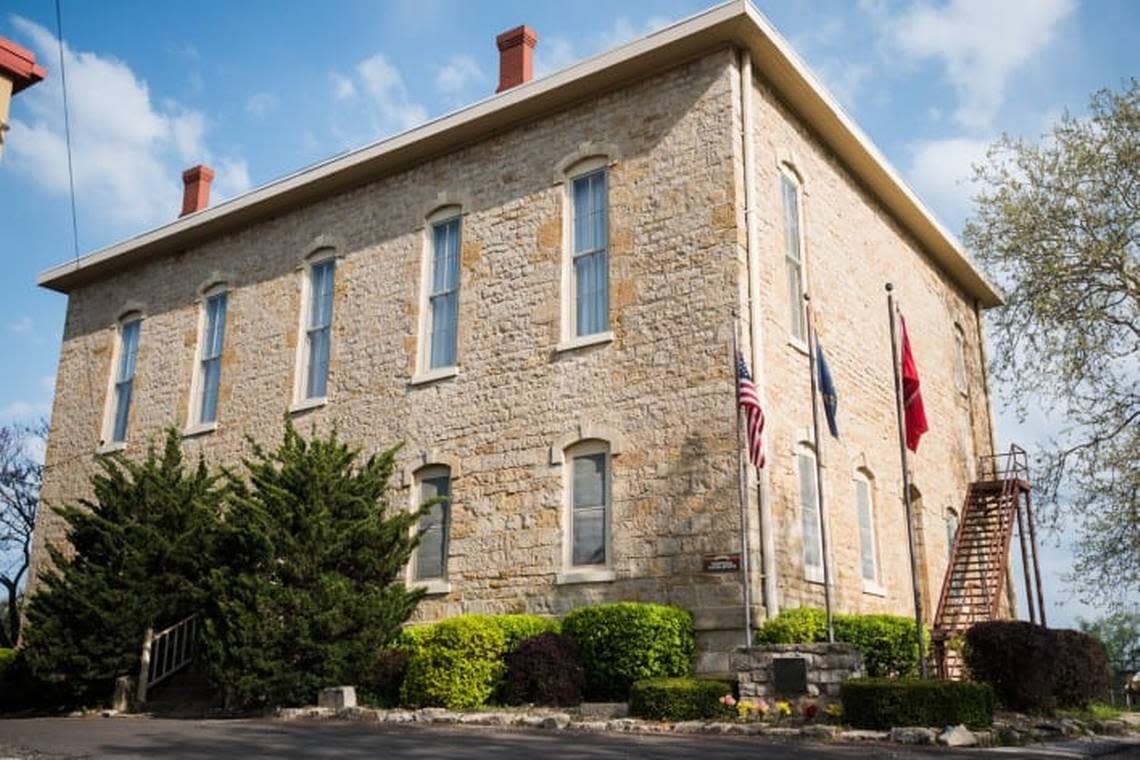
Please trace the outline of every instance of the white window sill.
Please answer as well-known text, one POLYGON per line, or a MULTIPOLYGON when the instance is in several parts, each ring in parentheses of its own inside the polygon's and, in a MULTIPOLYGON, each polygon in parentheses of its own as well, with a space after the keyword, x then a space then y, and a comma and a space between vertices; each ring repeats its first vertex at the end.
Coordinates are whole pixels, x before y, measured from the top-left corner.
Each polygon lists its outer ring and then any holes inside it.
POLYGON ((864 579, 862 590, 864 594, 885 598, 887 595, 887 591, 877 582, 864 579))
POLYGON ((805 356, 809 356, 809 350, 806 342, 802 340, 792 337, 787 340, 787 345, 791 347, 798 352, 805 356))
POLYGON ((804 580, 810 583, 822 585, 824 584, 824 576, 822 568, 809 566, 805 566, 804 573, 804 580))
POLYGON ((318 397, 305 399, 293 402, 288 409, 288 413, 292 415, 325 406, 328 402, 327 396, 325 397, 318 397))
POLYGON ((413 386, 428 384, 436 382, 445 379, 456 377, 459 373, 458 366, 452 366, 429 370, 425 372, 418 373, 409 380, 408 385, 413 386))
POLYGON ((410 590, 423 589, 427 595, 442 595, 451 593, 452 587, 449 581, 442 579, 434 579, 430 580, 414 581, 409 582, 408 586, 410 590))
POLYGON ((102 443, 97 446, 96 453, 99 454, 108 454, 125 450, 127 446, 127 442, 125 441, 117 441, 102 443))
POLYGON ((556 579, 556 585, 567 585, 587 583, 613 582, 616 578, 616 574, 613 570, 601 568, 595 569, 582 568, 558 573, 556 579))
POLYGON ((185 439, 216 432, 217 428, 217 421, 200 423, 189 426, 182 431, 182 438, 185 439))
POLYGON ((612 343, 614 339, 614 333, 611 331, 604 332, 571 338, 562 341, 557 345, 555 350, 560 353, 574 350, 589 346, 612 343))

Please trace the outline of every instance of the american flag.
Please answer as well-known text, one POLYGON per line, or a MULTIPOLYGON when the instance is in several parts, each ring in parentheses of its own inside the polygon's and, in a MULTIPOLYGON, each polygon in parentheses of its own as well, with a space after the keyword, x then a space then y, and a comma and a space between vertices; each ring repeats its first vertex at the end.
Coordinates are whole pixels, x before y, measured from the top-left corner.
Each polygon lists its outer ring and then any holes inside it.
POLYGON ((747 431, 749 442, 750 461, 758 468, 762 468, 765 463, 765 454, 763 445, 762 434, 764 426, 764 415, 761 407, 757 390, 748 369, 747 363, 741 353, 737 352, 738 403, 745 413, 747 422, 747 431))

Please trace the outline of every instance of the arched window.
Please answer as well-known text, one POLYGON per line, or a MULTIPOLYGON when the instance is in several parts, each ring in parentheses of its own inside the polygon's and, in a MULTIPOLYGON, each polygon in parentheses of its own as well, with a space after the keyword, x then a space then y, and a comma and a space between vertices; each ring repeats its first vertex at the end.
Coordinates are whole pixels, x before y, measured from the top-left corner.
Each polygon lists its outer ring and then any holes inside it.
POLYGON ((789 329, 792 340, 797 343, 806 343, 807 333, 805 306, 803 298, 806 288, 805 259, 804 250, 802 196, 800 180, 789 166, 781 165, 780 180, 784 222, 784 253, 789 303, 789 329))
POLYGON ((451 496, 451 469, 445 465, 427 465, 416 471, 413 500, 416 507, 430 501, 437 500, 421 518, 418 526, 420 541, 413 558, 412 571, 412 580, 416 582, 446 581, 452 509, 451 496))
POLYGON ((577 154, 564 160, 559 174, 563 177, 563 233, 562 340, 561 349, 607 341, 610 337, 610 253, 609 208, 610 156, 601 154, 583 156, 577 154))
POLYGON ((564 568, 572 573, 576 571, 605 569, 611 566, 612 470, 612 456, 609 442, 599 439, 582 440, 565 447, 561 459, 565 470, 566 500, 563 559, 564 568))
POLYGON ((325 247, 315 251, 305 262, 302 284, 302 299, 301 316, 302 338, 298 343, 298 356, 294 407, 302 409, 323 404, 328 394, 327 382, 330 364, 336 256, 335 248, 325 247))
POLYGON ((956 510, 952 508, 948 508, 946 514, 946 525, 948 553, 952 553, 958 531, 959 523, 959 516, 956 510))
POLYGON ((224 283, 218 283, 207 289, 203 294, 199 325, 199 339, 191 391, 191 405, 188 423, 188 432, 195 432, 199 429, 212 428, 216 422, 228 304, 228 289, 224 283))
POLYGON ((142 316, 140 312, 129 312, 120 318, 116 331, 116 344, 113 358, 108 410, 105 426, 104 442, 113 446, 125 444, 127 435, 141 328, 142 316))
POLYGON ((871 477, 866 470, 856 470, 853 480, 857 521, 860 541, 860 560, 861 574, 865 588, 869 585, 873 586, 879 583, 879 570, 877 558, 877 539, 871 477))
POLYGON ((968 381, 966 359, 966 351, 967 347, 965 334, 963 328, 955 322, 954 327, 955 349, 955 383, 958 390, 963 394, 968 394, 968 381))
POLYGON ((419 372, 422 379, 435 379, 452 374, 457 363, 458 347, 460 264, 462 218, 461 208, 457 205, 449 205, 438 209, 427 217, 421 306, 419 372))
POLYGON ((821 520, 819 505, 815 452, 809 444, 801 443, 796 450, 796 457, 799 485, 799 494, 803 540, 803 559, 806 579, 815 582, 823 582, 823 558, 821 520))

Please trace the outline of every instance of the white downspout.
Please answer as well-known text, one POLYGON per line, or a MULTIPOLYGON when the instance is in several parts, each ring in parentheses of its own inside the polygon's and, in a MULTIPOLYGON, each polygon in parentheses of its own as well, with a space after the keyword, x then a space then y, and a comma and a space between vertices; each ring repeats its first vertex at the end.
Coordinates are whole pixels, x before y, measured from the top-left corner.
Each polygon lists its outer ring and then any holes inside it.
MULTIPOLYGON (((746 252, 749 283, 750 332, 753 373, 762 407, 767 414, 766 383, 767 376, 764 370, 760 292, 761 286, 758 237, 755 218, 757 212, 752 101, 753 89, 751 56, 747 49, 741 49, 741 88, 743 167, 745 195, 746 252)), ((774 543, 774 528, 769 487, 768 466, 758 471, 758 488, 765 613, 769 619, 779 614, 778 587, 774 543)), ((763 434, 765 451, 771 453, 767 428, 763 434)))

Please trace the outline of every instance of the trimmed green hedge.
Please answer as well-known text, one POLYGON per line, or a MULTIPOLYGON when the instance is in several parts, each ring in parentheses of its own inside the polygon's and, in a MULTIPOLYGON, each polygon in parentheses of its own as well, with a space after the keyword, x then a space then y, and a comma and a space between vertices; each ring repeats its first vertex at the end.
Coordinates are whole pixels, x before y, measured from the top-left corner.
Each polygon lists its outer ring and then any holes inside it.
POLYGON ((690 613, 679 608, 656 604, 622 602, 579 608, 568 614, 562 623, 562 632, 574 641, 586 673, 586 693, 588 698, 623 700, 628 697, 631 685, 636 681, 649 678, 686 676, 691 674, 695 645, 693 617, 690 613))
MULTIPOLYGON (((906 617, 882 614, 852 615, 838 614, 832 616, 836 640, 856 646, 862 654, 868 677, 909 677, 917 674, 917 645, 914 619, 906 617)), ((755 639, 758 643, 783 644, 821 642, 827 641, 826 612, 812 608, 798 608, 783 611, 775 618, 767 622, 757 631, 755 639)), ((924 635, 929 643, 929 635, 924 629, 924 635)))
POLYGON ((8 670, 15 664, 18 655, 17 650, 9 648, 0 648, 0 682, 3 682, 8 670))
POLYGON ((418 640, 418 648, 412 652, 401 692, 401 702, 412 707, 438 706, 453 709, 470 709, 484 704, 494 691, 503 671, 502 657, 506 650, 506 637, 501 628, 491 623, 486 616, 468 615, 448 619, 435 624, 418 640))
POLYGON ((631 715, 652 720, 673 721, 708 719, 719 717, 731 717, 733 712, 718 700, 732 692, 732 685, 722 680, 683 677, 678 678, 660 678, 640 680, 633 683, 630 689, 629 700, 631 715))
POLYGON ((407 652, 409 656, 406 673, 400 692, 401 702, 412 707, 437 706, 453 709, 468 709, 482 705, 496 693, 505 671, 503 657, 528 638, 544 633, 557 632, 559 622, 535 615, 514 614, 510 615, 462 615, 431 624, 412 625, 403 629, 394 646, 407 652))
POLYGON ((940 726, 962 724, 973 727, 985 727, 992 723, 995 699, 993 690, 987 684, 936 680, 909 680, 878 678, 848 679, 841 684, 841 700, 845 722, 858 728, 884 730, 896 726, 940 726))

